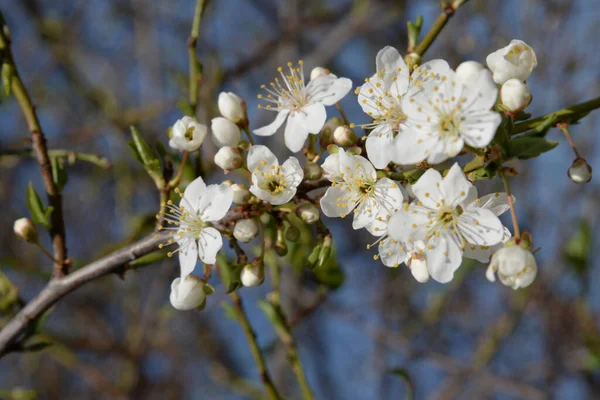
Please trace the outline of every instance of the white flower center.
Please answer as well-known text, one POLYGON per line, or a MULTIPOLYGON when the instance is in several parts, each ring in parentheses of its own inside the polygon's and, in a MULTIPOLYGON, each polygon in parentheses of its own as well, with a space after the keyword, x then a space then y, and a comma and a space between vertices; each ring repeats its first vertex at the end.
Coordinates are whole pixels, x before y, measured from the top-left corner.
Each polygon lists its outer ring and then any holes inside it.
POLYGON ((264 106, 259 104, 258 108, 266 108, 264 109, 279 111, 283 109, 293 112, 301 109, 309 103, 309 98, 306 89, 304 78, 303 61, 299 60, 298 67, 293 67, 292 63, 288 61, 289 74, 285 74, 282 67, 278 67, 277 69, 281 76, 281 81, 278 76, 268 85, 261 85, 261 88, 267 93, 266 96, 259 94, 257 99, 263 99, 268 103, 264 106))
MULTIPOLYGON (((279 195, 287 189, 287 183, 285 180, 285 175, 283 174, 281 166, 271 165, 266 172, 262 171, 260 173, 260 181, 258 184, 259 188, 269 192, 273 195, 279 195)), ((263 167, 267 164, 265 160, 260 160, 263 167)), ((257 167, 257 170, 260 170, 260 167, 257 167)))
MULTIPOLYGON (((371 96, 371 102, 364 98, 361 102, 372 107, 374 110, 366 113, 374 119, 372 123, 360 125, 364 129, 372 129, 382 124, 389 125, 393 131, 394 135, 396 135, 401 125, 407 118, 402 109, 401 104, 402 96, 399 94, 395 96, 390 92, 389 88, 386 89, 380 81, 373 83, 370 78, 366 78, 364 84, 368 85, 368 92, 371 96)), ((395 75, 392 79, 397 94, 399 91, 397 81, 398 77, 395 75)), ((375 75, 380 79, 383 79, 385 72, 384 68, 375 75)))
POLYGON ((454 111, 447 114, 440 114, 440 117, 438 125, 438 132, 441 138, 445 139, 458 138, 460 135, 460 126, 461 120, 454 111))

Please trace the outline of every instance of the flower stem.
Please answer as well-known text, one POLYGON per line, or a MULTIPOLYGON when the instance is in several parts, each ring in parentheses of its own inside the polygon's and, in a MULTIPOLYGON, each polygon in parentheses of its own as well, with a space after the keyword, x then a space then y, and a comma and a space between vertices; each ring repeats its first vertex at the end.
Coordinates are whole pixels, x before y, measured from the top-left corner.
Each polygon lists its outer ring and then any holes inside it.
POLYGON ((590 112, 596 109, 600 108, 600 97, 581 103, 562 109, 553 112, 549 114, 516 124, 512 133, 513 135, 524 132, 535 127, 549 118, 556 118, 556 123, 575 121, 583 117, 590 112))
POLYGON ((208 2, 207 0, 197 0, 196 4, 191 32, 187 43, 188 47, 189 67, 189 102, 195 117, 198 101, 198 94, 199 84, 202 78, 201 66, 196 55, 196 45, 199 34, 200 23, 205 9, 208 2))
POLYGON ((249 129, 248 125, 245 125, 243 129, 246 134, 251 145, 254 145, 255 143, 252 135, 249 129))
POLYGON ((55 259, 53 255, 49 252, 38 242, 35 242, 36 246, 41 250, 43 254, 47 256, 52 262, 56 263, 60 263, 59 261, 55 259))
POLYGON ((350 125, 350 123, 345 112, 339 102, 336 102, 335 105, 339 112, 345 125, 350 125))
POLYGON ((164 190, 168 191, 172 188, 178 185, 181 179, 188 157, 188 152, 184 150, 183 154, 178 173, 177 174, 168 184, 164 190))
POLYGON ((229 295, 233 303, 233 308, 237 315, 237 320, 242 326, 250 347, 251 352, 259 369, 261 379, 269 395, 270 399, 275 400, 282 399, 282 398, 274 384, 267 369, 265 361, 256 340, 256 335, 248 319, 244 310, 241 298, 236 291, 229 295))
POLYGON ((582 157, 575 145, 568 128, 568 124, 566 123, 561 123, 557 124, 557 126, 564 134, 573 150, 577 158, 582 158, 582 157))
POLYGON ((505 174, 503 169, 501 167, 500 172, 501 178, 504 184, 508 199, 513 226, 514 233, 514 237, 518 240, 521 236, 517 217, 516 212, 510 188, 509 182, 505 174))

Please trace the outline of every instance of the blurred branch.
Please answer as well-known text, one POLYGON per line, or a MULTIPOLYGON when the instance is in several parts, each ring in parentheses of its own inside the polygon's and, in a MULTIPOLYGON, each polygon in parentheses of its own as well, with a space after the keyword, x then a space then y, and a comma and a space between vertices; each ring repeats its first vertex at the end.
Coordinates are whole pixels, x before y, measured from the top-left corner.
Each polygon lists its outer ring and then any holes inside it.
MULTIPOLYGON (((82 153, 65 150, 48 150, 48 154, 50 158, 58 158, 67 159, 69 164, 73 164, 77 161, 82 161, 90 163, 102 168, 108 169, 112 166, 109 160, 105 157, 89 153, 82 153)), ((28 156, 35 157, 35 151, 32 149, 20 149, 16 150, 0 150, 0 158, 3 156, 28 156)))
POLYGON ((53 174, 45 136, 40 125, 35 108, 22 81, 12 55, 9 28, 5 25, 0 28, 0 51, 2 55, 2 70, 8 69, 12 70, 8 77, 10 89, 15 96, 26 120, 31 137, 36 158, 38 162, 48 199, 49 204, 54 210, 50 216, 51 227, 50 234, 54 251, 54 277, 61 277, 67 272, 65 264, 67 257, 65 230, 62 207, 62 197, 58 187, 53 178, 53 174))
POLYGON ((208 3, 208 0, 197 0, 191 32, 188 41, 189 71, 189 102, 195 116, 198 103, 198 91, 200 82, 202 78, 202 67, 196 55, 196 46, 202 17, 208 3))

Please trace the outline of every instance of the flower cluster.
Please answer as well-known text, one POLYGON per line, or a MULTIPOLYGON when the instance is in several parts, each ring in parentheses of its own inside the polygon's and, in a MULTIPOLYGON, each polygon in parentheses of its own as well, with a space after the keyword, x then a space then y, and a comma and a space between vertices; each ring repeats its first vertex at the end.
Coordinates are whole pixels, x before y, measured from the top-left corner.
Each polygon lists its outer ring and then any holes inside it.
MULTIPOLYGON (((200 177, 189 184, 176 207, 170 200, 159 218, 170 232, 169 244, 176 244, 182 275, 173 282, 171 301, 177 309, 201 308, 210 292, 205 279, 191 275, 198 260, 208 265, 214 265, 224 234, 242 256, 235 273, 238 285, 255 286, 264 281, 263 245, 260 256, 248 263, 239 243, 249 243, 258 235, 264 241, 264 214, 285 220, 285 213, 293 212, 307 225, 317 223, 318 241, 307 262, 321 266, 331 252, 332 236, 320 219, 320 214, 333 218, 352 216, 353 230, 365 229, 376 238, 377 252, 374 258, 390 268, 405 264, 418 282, 426 282, 431 278, 442 283, 450 282, 465 257, 490 264, 486 275, 491 282, 498 276, 501 282, 515 289, 529 286, 538 271, 528 233, 520 234, 503 162, 506 152, 494 141, 505 119, 515 119, 532 100, 525 82, 537 63, 534 51, 522 41, 513 40, 508 46, 488 55, 487 68, 475 61, 463 62, 454 71, 445 60, 434 60, 415 66, 413 58, 404 59, 397 49, 388 46, 379 51, 375 59, 376 70, 355 92, 359 105, 371 121, 359 124, 350 123, 342 110, 341 118, 327 118, 326 106, 337 104, 351 90, 352 82, 321 67, 314 68, 306 85, 303 61, 278 68, 279 75, 268 85, 263 85, 258 108, 276 112, 276 117, 269 125, 251 130, 245 102, 234 93, 221 93, 218 100, 220 116, 211 121, 213 141, 219 148, 213 161, 226 173, 239 168, 248 178, 246 183, 227 181, 223 184, 206 186, 200 177), (294 155, 282 163, 266 145, 254 144, 253 136, 272 136, 285 124, 284 143, 293 154, 302 151, 306 166, 294 155), (479 197, 474 182, 477 178, 502 176, 507 193, 492 193, 479 197), (513 219, 514 237, 498 218, 510 208, 513 219), (473 153, 473 160, 464 167, 448 160, 466 153, 473 153), (228 224, 222 221, 233 204, 235 209, 228 224), (250 143, 241 140, 242 129, 248 134, 250 143), (362 128, 366 134, 359 140, 357 128, 362 128), (306 141, 310 134, 319 135, 319 139, 306 141)), ((206 127, 185 116, 172 127, 171 146, 184 151, 196 151, 206 135, 206 127)), ((292 226, 284 236, 280 220, 273 248, 280 257, 287 253, 286 241, 298 240, 299 232, 292 226)))

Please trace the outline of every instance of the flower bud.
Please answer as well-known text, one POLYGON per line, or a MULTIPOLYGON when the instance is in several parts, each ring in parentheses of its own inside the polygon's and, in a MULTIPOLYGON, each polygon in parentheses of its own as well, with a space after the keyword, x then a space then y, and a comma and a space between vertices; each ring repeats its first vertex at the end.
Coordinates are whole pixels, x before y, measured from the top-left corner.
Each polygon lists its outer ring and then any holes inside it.
POLYGON ((323 127, 320 132, 320 147, 325 148, 333 143, 333 133, 337 127, 343 125, 341 118, 333 117, 328 120, 323 127))
POLYGON ((306 180, 317 180, 321 178, 323 173, 322 169, 317 163, 308 162, 304 168, 304 176, 306 180))
POLYGON ((328 75, 330 74, 330 70, 326 68, 320 67, 316 67, 312 69, 310 75, 310 79, 311 81, 317 78, 323 76, 328 75))
POLYGON ((487 279, 494 283, 496 272, 500 280, 503 284, 514 289, 524 288, 530 285, 537 275, 537 266, 535 258, 530 250, 524 249, 522 246, 506 244, 508 245, 498 250, 493 254, 488 268, 486 272, 487 279))
POLYGON ((231 92, 220 92, 218 99, 218 106, 220 114, 224 117, 236 124, 244 123, 247 119, 246 114, 246 104, 243 99, 239 96, 231 92))
POLYGON ((523 82, 527 80, 532 71, 537 65, 536 55, 532 48, 522 41, 518 40, 512 40, 509 45, 490 54, 486 57, 486 62, 493 74, 493 81, 498 84, 503 84, 510 79, 517 79, 523 82))
POLYGON ((285 256, 288 252, 288 248, 284 240, 283 235, 283 228, 282 226, 277 229, 277 238, 274 247, 276 254, 281 257, 285 256))
POLYGON ((245 219, 237 221, 234 229, 233 234, 236 239, 241 242, 246 243, 250 241, 258 234, 259 228, 257 221, 254 219, 245 219))
POLYGON ((240 277, 242 284, 246 287, 251 287, 260 285, 264 280, 264 265, 258 258, 250 264, 244 266, 241 272, 240 277))
POLYGON ((310 204, 304 204, 297 208, 297 213, 298 217, 302 219, 306 224, 312 224, 319 220, 320 216, 320 212, 314 205, 310 204))
POLYGON ((213 140, 216 145, 220 147, 227 146, 236 147, 239 143, 241 139, 241 132, 239 127, 233 122, 225 118, 221 117, 218 117, 211 120, 211 127, 213 135, 213 140))
POLYGON ((199 123, 194 119, 188 116, 185 116, 177 121, 174 125, 171 130, 169 145, 171 148, 182 151, 195 151, 200 147, 205 138, 207 133, 207 129, 205 125, 199 123))
POLYGON ((477 80, 480 72, 484 67, 483 65, 475 61, 467 61, 460 64, 456 69, 455 77, 457 81, 466 85, 477 80))
POLYGON ((409 267, 414 278, 420 283, 424 283, 428 281, 430 276, 428 270, 426 261, 424 255, 415 255, 411 258, 409 267))
POLYGON ((214 160, 215 164, 227 172, 239 168, 243 165, 243 160, 238 149, 237 148, 225 146, 219 149, 219 150, 215 155, 214 160))
POLYGON ((357 137, 353 130, 349 126, 343 125, 345 126, 340 126, 335 129, 333 133, 333 138, 334 142, 340 146, 352 146, 357 142, 357 137))
POLYGON ((251 196, 249 191, 246 185, 234 183, 231 186, 233 193, 233 202, 237 205, 242 205, 247 203, 251 196))
POLYGON ((320 253, 319 252, 318 260, 318 264, 316 264, 320 267, 324 265, 330 257, 332 244, 332 238, 331 234, 327 234, 324 238, 320 253))
POLYGON ((206 297, 204 289, 204 282, 197 277, 192 275, 188 275, 182 278, 177 278, 173 281, 171 286, 170 301, 173 307, 179 310, 188 310, 195 309, 202 306, 205 301, 206 297))
POLYGON ((581 158, 577 158, 570 167, 568 171, 568 175, 571 180, 576 183, 585 183, 589 182, 592 178, 592 170, 591 166, 587 163, 585 159, 581 158))
POLYGON ((517 79, 510 79, 504 83, 501 88, 500 95, 501 101, 504 107, 510 111, 515 112, 524 110, 532 101, 532 95, 527 85, 519 80, 517 79))
POLYGON ((30 219, 26 218, 20 218, 14 222, 14 232, 16 236, 30 243, 37 243, 38 239, 38 235, 35 226, 30 219))

